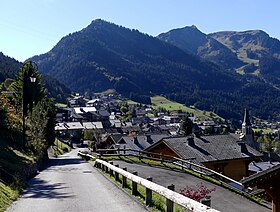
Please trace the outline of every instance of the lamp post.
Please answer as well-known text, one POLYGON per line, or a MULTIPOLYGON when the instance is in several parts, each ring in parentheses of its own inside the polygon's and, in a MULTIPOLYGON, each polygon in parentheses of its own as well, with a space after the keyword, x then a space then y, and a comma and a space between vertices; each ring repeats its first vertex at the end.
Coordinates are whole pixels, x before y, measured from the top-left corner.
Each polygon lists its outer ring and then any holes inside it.
POLYGON ((23 135, 23 146, 25 142, 25 134, 26 130, 25 121, 28 108, 27 107, 26 100, 26 96, 28 95, 27 91, 28 91, 29 80, 31 83, 35 83, 36 81, 36 79, 35 74, 38 69, 38 67, 36 63, 31 61, 25 61, 22 67, 23 75, 22 95, 22 119, 23 127, 22 125, 23 135))

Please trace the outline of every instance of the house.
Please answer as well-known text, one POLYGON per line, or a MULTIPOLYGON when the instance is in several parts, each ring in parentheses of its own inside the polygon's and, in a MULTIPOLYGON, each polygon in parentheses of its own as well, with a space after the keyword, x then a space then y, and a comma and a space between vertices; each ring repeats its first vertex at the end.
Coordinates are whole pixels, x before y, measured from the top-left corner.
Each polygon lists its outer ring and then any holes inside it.
POLYGON ((243 142, 240 142, 237 137, 233 134, 229 134, 227 135, 218 135, 195 137, 191 136, 185 137, 175 137, 165 138, 154 144, 145 150, 156 153, 161 153, 177 157, 183 159, 194 159, 194 163, 200 164, 215 171, 219 172, 236 180, 240 180, 245 176, 249 175, 248 169, 249 163, 262 157, 262 154, 253 148, 243 142))
POLYGON ((280 164, 275 166, 274 166, 264 171, 260 172, 242 180, 242 184, 246 187, 257 187, 257 189, 264 189, 265 191, 272 200, 272 212, 279 212, 280 210, 280 183, 279 185, 280 177, 280 164))
POLYGON ((139 125, 127 125, 123 126, 121 130, 122 130, 123 133, 131 136, 135 136, 138 135, 139 132, 141 132, 141 129, 139 125))
POLYGON ((109 118, 110 114, 107 110, 103 109, 102 108, 98 110, 94 107, 74 107, 71 115, 74 120, 81 121, 97 122, 101 121, 105 126, 109 121, 109 118))
POLYGON ((280 164, 280 162, 267 161, 257 162, 254 161, 249 164, 249 169, 250 175, 253 174, 261 172, 273 167, 280 164))
POLYGON ((56 121, 59 122, 70 121, 70 119, 72 108, 62 107, 57 107, 56 110, 56 121))
MULTIPOLYGON (((149 147, 163 138, 169 136, 165 134, 149 135, 148 133, 148 135, 128 136, 123 136, 120 138, 116 135, 112 135, 110 140, 114 141, 115 143, 112 144, 111 148, 129 149, 142 151, 147 148, 149 147)), ((127 152, 125 153, 136 154, 135 152, 134 152, 127 152)))
POLYGON ((65 135, 67 134, 68 136, 76 138, 80 138, 84 130, 92 129, 101 131, 102 129, 103 131, 103 126, 101 122, 60 122, 62 123, 57 123, 55 127, 55 130, 58 134, 65 135))

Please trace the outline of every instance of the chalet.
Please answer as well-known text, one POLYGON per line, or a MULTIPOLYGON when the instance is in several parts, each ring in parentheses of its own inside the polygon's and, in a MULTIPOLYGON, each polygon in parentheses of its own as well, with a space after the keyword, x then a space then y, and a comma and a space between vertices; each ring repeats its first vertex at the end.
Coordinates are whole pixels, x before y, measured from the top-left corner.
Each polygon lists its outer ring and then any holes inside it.
POLYGON ((188 159, 193 158, 195 163, 203 165, 206 167, 221 173, 234 179, 239 180, 248 175, 248 167, 249 163, 262 157, 262 154, 253 148, 243 142, 240 142, 236 136, 232 134, 226 135, 219 135, 207 136, 195 137, 191 136, 187 137, 181 137, 165 138, 154 144, 146 149, 144 150, 156 153, 161 153, 177 157, 183 159, 188 159))
POLYGON ((94 107, 74 107, 71 116, 72 116, 74 120, 81 121, 98 122, 100 121, 104 124, 106 124, 106 122, 109 122, 109 118, 110 114, 107 110, 103 109, 98 110, 94 107))
POLYGON ((68 134, 72 136, 70 137, 79 137, 79 136, 83 131, 88 129, 101 130, 103 129, 103 126, 101 122, 60 122, 62 123, 57 123, 55 127, 55 131, 60 134, 68 134))
POLYGON ((272 212, 279 212, 280 210, 280 183, 279 185, 280 177, 280 164, 275 166, 264 171, 260 172, 242 180, 242 184, 246 187, 257 187, 257 189, 264 189, 265 191, 272 200, 272 212))
POLYGON ((56 121, 59 122, 63 122, 67 121, 66 122, 70 121, 70 119, 72 108, 64 107, 57 107, 56 110, 56 121))
MULTIPOLYGON (((142 151, 160 140, 163 138, 169 136, 164 134, 163 134, 160 134, 156 135, 147 135, 129 136, 123 136, 120 138, 116 135, 112 135, 110 139, 116 143, 112 144, 111 148, 117 148, 117 147, 121 149, 129 149, 142 151)), ((133 152, 125 152, 128 153, 134 154, 133 152)))
POLYGON ((123 126, 121 130, 122 130, 123 133, 131 136, 135 136, 138 135, 139 132, 141 132, 141 129, 139 125, 125 125, 127 126, 123 126))

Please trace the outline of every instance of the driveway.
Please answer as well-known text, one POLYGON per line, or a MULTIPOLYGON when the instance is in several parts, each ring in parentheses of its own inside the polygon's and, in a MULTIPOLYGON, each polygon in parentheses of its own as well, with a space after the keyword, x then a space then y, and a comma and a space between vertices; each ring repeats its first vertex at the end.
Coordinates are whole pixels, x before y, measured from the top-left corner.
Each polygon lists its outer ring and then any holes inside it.
POLYGON ((220 211, 233 212, 271 212, 271 209, 260 205, 249 200, 237 194, 226 189, 193 176, 180 171, 173 171, 169 169, 155 166, 148 166, 150 165, 132 163, 116 160, 118 161, 114 161, 114 164, 119 164, 121 168, 127 167, 129 172, 137 171, 139 176, 145 178, 149 177, 149 176, 153 177, 153 182, 161 185, 166 187, 171 184, 175 184, 175 190, 178 191, 187 185, 193 188, 195 188, 197 184, 201 183, 201 182, 209 188, 216 188, 216 190, 211 193, 211 207, 220 211))

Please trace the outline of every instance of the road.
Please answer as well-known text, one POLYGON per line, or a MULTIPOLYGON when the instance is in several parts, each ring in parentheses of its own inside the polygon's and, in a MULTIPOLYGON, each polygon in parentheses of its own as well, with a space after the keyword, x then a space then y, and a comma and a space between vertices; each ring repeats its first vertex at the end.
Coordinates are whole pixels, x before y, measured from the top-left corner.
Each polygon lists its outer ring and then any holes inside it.
POLYGON ((84 212, 88 211, 101 212, 120 212, 131 211, 138 212, 147 211, 147 209, 141 204, 136 201, 112 183, 89 164, 80 159, 77 155, 77 149, 69 153, 56 159, 51 159, 50 166, 39 174, 29 182, 29 187, 23 192, 21 197, 8 208, 6 212, 60 212, 64 211, 71 212, 84 212))
POLYGON ((168 185, 175 184, 175 191, 179 192, 179 190, 187 185, 190 187, 195 188, 197 184, 201 183, 201 182, 209 188, 216 188, 216 190, 211 193, 211 207, 215 209, 220 211, 233 212, 270 212, 271 208, 265 207, 251 201, 235 193, 211 183, 198 178, 180 171, 173 171, 169 169, 141 164, 137 164, 123 161, 114 161, 114 164, 119 164, 120 168, 126 167, 129 172, 137 171, 139 176, 145 178, 149 177, 149 176, 153 177, 153 182, 161 185, 167 187, 168 185))

